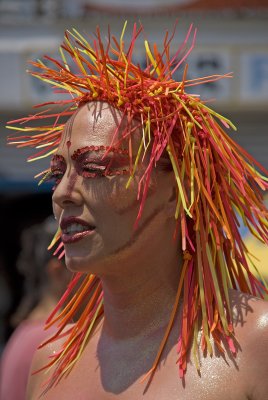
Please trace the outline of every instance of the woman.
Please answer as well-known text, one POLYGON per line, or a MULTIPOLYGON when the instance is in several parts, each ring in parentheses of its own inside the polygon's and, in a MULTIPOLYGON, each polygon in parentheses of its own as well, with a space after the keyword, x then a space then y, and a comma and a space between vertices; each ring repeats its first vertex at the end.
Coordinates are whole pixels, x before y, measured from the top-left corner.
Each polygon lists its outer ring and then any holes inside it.
MULTIPOLYGON (((131 44, 125 52, 123 38, 104 47, 99 30, 92 46, 76 31, 71 34, 76 40, 75 47, 68 33, 63 48, 74 60, 79 71, 74 73, 63 54, 63 63, 54 60, 55 68, 51 69, 41 63, 34 63, 42 72, 35 74, 72 94, 72 99, 61 102, 69 107, 59 115, 70 117, 65 125, 57 121, 37 135, 23 137, 24 141, 53 152, 50 169, 44 176, 54 179, 53 207, 60 229, 55 240, 60 236, 64 246, 66 266, 77 274, 58 306, 67 305, 58 317, 55 311, 48 320, 48 325, 57 321, 59 331, 36 355, 32 369, 39 372, 29 381, 28 398, 35 399, 41 394, 48 399, 140 399, 240 399, 245 398, 264 399, 268 390, 264 377, 268 367, 265 355, 267 339, 267 304, 251 295, 261 295, 264 286, 250 271, 233 206, 234 205, 247 225, 256 229, 262 240, 267 242, 267 212, 262 201, 260 189, 267 188, 267 181, 244 160, 250 157, 229 138, 214 117, 215 113, 195 96, 187 95, 186 87, 197 83, 186 79, 187 66, 182 83, 172 80, 172 75, 186 57, 178 61, 179 50, 170 60, 170 40, 166 35, 162 54, 154 46, 154 54, 145 40, 145 47, 149 62, 144 72, 130 60, 138 33, 134 25, 131 44), (86 299, 87 303, 77 323, 69 325, 79 306, 86 299), (41 370, 49 368, 50 380, 41 388, 45 376, 41 370), (83 284, 77 288, 81 273, 86 275, 83 284), (222 385, 224 379, 229 385, 222 385)), ((231 123, 219 116, 225 127, 231 123)))

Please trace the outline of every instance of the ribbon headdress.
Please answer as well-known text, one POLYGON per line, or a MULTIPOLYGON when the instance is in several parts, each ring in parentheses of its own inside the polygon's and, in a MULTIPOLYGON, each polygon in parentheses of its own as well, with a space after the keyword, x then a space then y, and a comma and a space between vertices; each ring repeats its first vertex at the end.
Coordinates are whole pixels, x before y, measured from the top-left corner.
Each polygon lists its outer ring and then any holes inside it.
MULTIPOLYGON (((39 106, 62 105, 61 111, 47 110, 10 123, 20 123, 19 127, 9 126, 21 133, 9 140, 19 147, 29 146, 40 149, 31 159, 35 160, 55 152, 60 141, 64 125, 62 119, 71 116, 81 104, 96 100, 108 102, 130 120, 134 118, 140 121, 143 134, 136 160, 130 157, 131 168, 130 181, 134 175, 137 166, 145 153, 149 154, 149 162, 139 184, 139 196, 140 206, 137 222, 141 216, 152 170, 163 153, 168 152, 177 185, 177 205, 175 215, 181 234, 181 249, 184 255, 176 300, 167 330, 149 375, 155 371, 158 365, 178 308, 179 299, 183 298, 183 310, 178 343, 178 355, 179 373, 181 377, 186 373, 188 349, 192 347, 197 370, 199 369, 198 352, 198 330, 202 331, 201 348, 212 355, 211 336, 220 352, 224 353, 223 341, 228 344, 231 352, 235 352, 232 312, 229 299, 229 289, 233 288, 262 297, 265 290, 265 283, 262 278, 251 272, 250 263, 254 266, 240 235, 238 215, 253 235, 268 244, 268 230, 267 211, 263 203, 262 192, 268 188, 267 178, 258 171, 268 172, 226 134, 225 129, 234 128, 231 122, 208 107, 198 96, 187 93, 189 87, 217 80, 231 75, 206 77, 188 80, 186 59, 194 45, 196 32, 190 27, 185 40, 171 57, 171 43, 175 33, 165 35, 161 52, 155 43, 152 47, 144 40, 147 64, 144 70, 132 61, 137 39, 143 29, 134 25, 129 47, 125 49, 124 38, 125 24, 119 41, 109 33, 105 44, 97 27, 95 36, 90 42, 75 30, 66 33, 65 40, 60 49, 61 61, 46 56, 52 66, 48 66, 42 61, 31 62, 35 69, 31 74, 70 96, 67 100, 53 101, 39 106), (183 69, 183 79, 179 82, 172 78, 178 68, 183 69), (32 121, 41 119, 43 124, 39 127, 26 125, 32 121), (55 122, 50 125, 45 123, 53 117, 55 122), (188 49, 187 43, 192 34, 192 42, 188 49)), ((90 299, 77 322, 65 331, 66 339, 63 347, 44 368, 56 366, 48 385, 48 389, 70 372, 73 366, 80 356, 94 328, 103 314, 103 299, 101 282, 95 275, 86 276, 81 283, 81 274, 76 274, 55 310, 48 319, 47 326, 57 323, 58 331, 43 346, 59 337, 86 298, 90 299)), ((60 232, 56 233, 52 246, 60 239, 60 232)), ((63 256, 61 243, 56 252, 63 256)))

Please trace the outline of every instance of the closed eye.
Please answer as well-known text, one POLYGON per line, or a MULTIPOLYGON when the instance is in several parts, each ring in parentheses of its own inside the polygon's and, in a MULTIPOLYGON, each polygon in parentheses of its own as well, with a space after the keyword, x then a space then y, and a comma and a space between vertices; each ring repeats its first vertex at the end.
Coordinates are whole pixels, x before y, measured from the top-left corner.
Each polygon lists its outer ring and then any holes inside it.
POLYGON ((88 178, 99 177, 104 177, 107 167, 103 165, 99 165, 91 163, 83 166, 82 169, 81 175, 84 177, 88 178))

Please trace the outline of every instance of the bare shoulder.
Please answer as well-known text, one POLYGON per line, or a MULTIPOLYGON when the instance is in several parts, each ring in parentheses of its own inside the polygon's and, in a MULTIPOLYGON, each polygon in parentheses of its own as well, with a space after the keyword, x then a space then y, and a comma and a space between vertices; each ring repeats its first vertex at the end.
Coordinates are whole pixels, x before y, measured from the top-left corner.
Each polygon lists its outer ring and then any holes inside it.
POLYGON ((268 297, 267 300, 235 290, 230 290, 230 297, 231 307, 233 311, 234 324, 238 329, 246 325, 251 328, 251 334, 256 331, 256 334, 265 334, 268 330, 268 297))
POLYGON ((268 301, 237 291, 231 291, 230 296, 234 317, 234 327, 236 336, 240 350, 241 366, 245 372, 245 377, 248 381, 251 388, 251 393, 250 398, 258 400, 268 399, 268 380, 267 382, 268 369, 268 301))
POLYGON ((56 353, 61 349, 64 342, 65 338, 60 339, 46 345, 35 352, 32 363, 27 388, 27 400, 38 399, 42 392, 43 392, 45 383, 53 372, 53 367, 49 370, 49 376, 45 368, 43 371, 42 369, 51 362, 51 356, 56 353))

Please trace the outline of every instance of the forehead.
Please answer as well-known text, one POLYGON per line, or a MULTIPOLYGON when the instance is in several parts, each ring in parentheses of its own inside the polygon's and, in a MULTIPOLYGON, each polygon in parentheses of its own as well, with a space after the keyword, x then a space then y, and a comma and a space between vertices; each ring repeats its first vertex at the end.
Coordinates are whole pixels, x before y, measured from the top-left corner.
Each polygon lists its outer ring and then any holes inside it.
MULTIPOLYGON (((105 103, 97 102, 92 102, 86 104, 77 111, 66 123, 59 149, 59 153, 64 153, 67 149, 72 154, 76 149, 91 145, 101 146, 110 146, 116 133, 116 137, 114 144, 119 140, 121 140, 128 130, 132 128, 127 125, 127 118, 123 116, 122 112, 105 103)), ((121 148, 128 148, 128 140, 124 139, 120 145, 121 148)))

